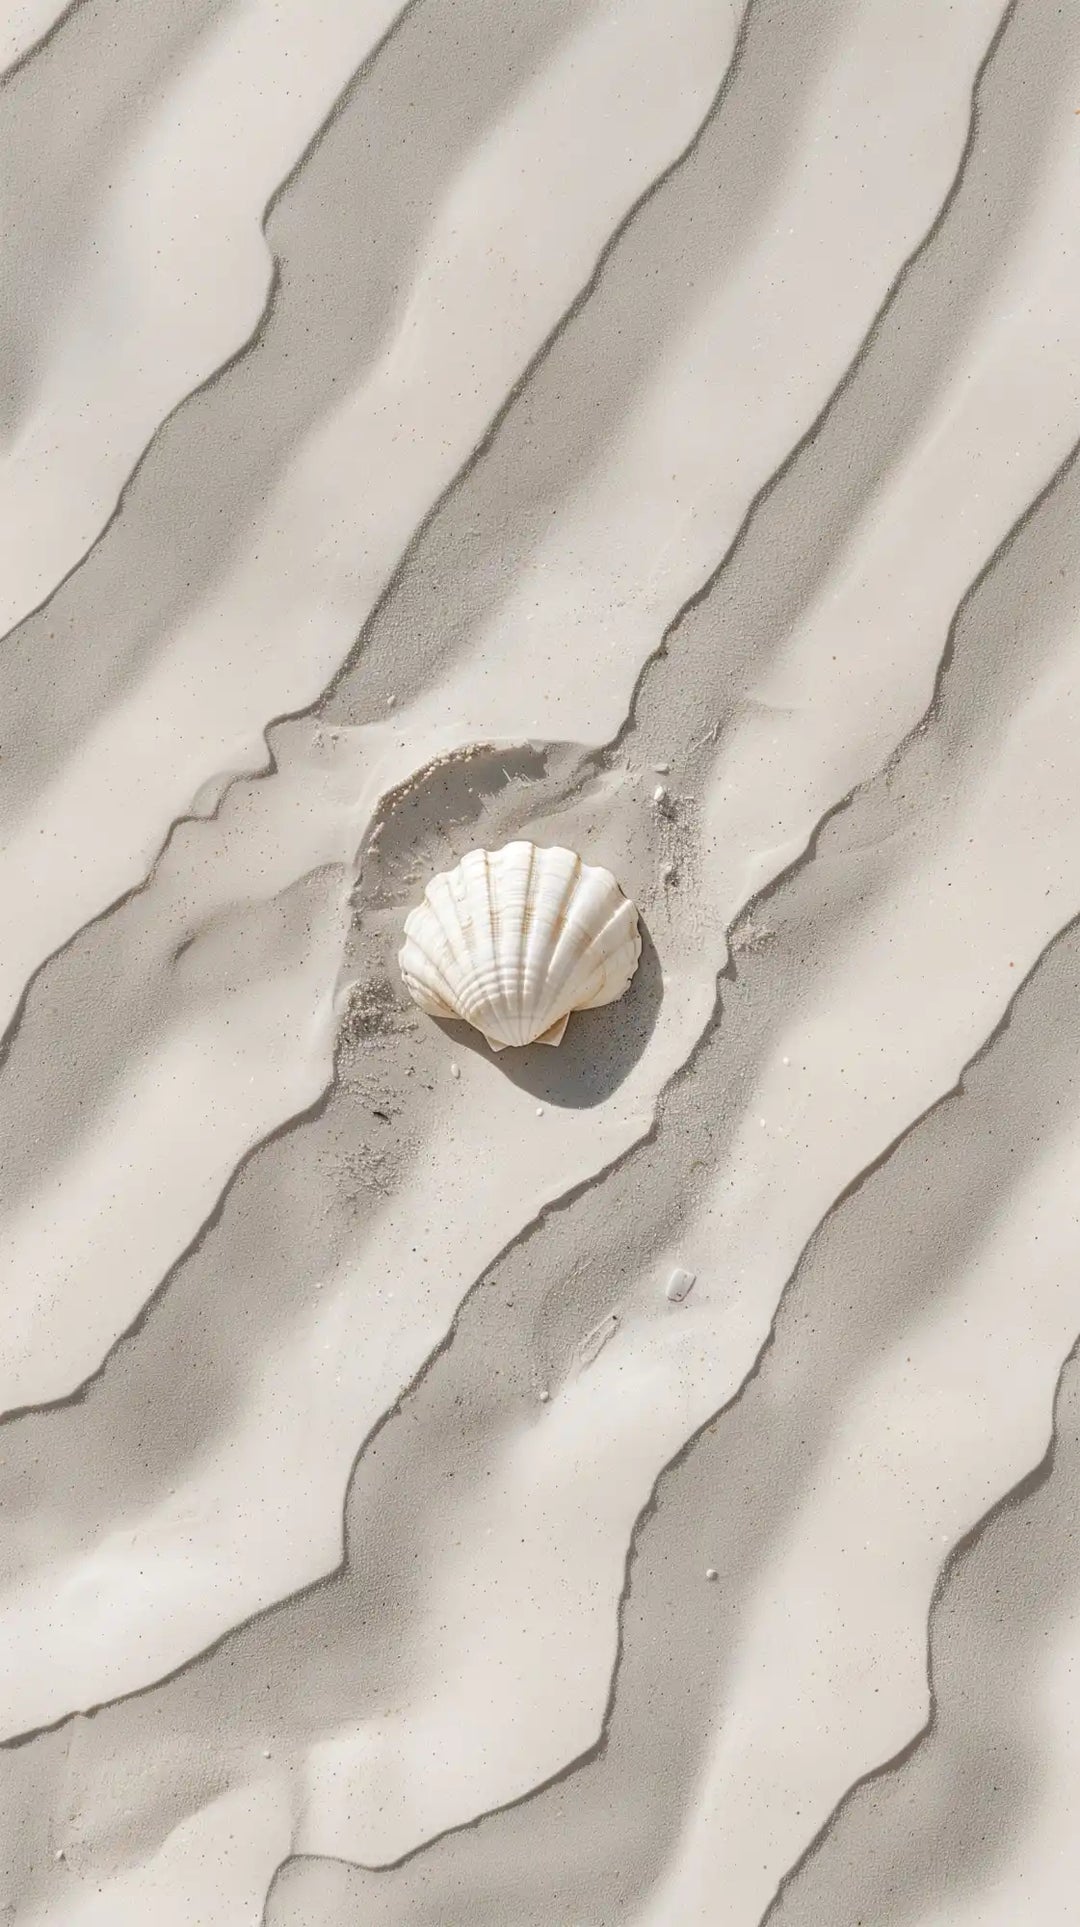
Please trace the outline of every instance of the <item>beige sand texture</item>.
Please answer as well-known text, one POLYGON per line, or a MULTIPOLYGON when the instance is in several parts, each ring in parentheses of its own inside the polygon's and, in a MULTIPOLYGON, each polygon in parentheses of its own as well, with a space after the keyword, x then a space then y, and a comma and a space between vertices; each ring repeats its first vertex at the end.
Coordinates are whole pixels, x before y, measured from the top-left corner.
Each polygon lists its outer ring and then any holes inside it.
POLYGON ((1 29, 0 648, 0 1922, 33 1927, 1076 1927, 1080 1906, 1080 7, 1018 0, 374 0, 12 0, 1 29), (610 866, 641 908, 643 961, 624 1001, 572 1019, 563 1046, 502 1053, 412 1007, 395 970, 402 922, 431 871, 524 834, 610 866))

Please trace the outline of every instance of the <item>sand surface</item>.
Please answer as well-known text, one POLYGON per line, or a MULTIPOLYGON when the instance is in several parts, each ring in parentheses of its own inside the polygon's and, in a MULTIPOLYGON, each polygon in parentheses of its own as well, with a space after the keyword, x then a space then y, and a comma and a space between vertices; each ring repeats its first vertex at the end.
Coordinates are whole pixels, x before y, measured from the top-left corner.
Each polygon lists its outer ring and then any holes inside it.
POLYGON ((0 628, 0 1839, 0 1921, 32 1927, 1076 1927, 1080 1861, 1080 7, 1031 0, 503 0, 29 0, 11 0, 0 28, 0 628), (402 921, 430 872, 523 834, 611 866, 642 911, 644 956, 625 1001, 573 1019, 562 1047, 501 1054, 412 1007, 395 971, 402 921))

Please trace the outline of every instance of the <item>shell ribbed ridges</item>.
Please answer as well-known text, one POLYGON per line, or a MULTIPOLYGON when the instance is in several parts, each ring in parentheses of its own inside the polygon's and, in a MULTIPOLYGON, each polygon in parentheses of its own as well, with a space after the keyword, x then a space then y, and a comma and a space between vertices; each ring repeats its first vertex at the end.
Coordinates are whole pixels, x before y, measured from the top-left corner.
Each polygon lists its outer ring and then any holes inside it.
POLYGON ((414 1000, 431 1015, 462 1018, 482 1032, 494 1049, 538 1041, 560 1042, 565 1018, 573 1011, 612 1001, 624 993, 638 964, 640 941, 636 911, 608 870, 587 864, 573 851, 518 841, 496 852, 470 851, 453 871, 438 874, 428 885, 422 903, 408 916, 399 961, 405 985, 414 1000))

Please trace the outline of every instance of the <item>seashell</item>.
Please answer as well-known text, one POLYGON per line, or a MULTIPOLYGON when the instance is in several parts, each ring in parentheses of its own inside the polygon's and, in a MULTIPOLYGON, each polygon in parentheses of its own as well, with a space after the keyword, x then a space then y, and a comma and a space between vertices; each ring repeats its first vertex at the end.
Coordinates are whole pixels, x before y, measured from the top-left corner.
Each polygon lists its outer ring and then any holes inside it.
POLYGON ((494 853, 478 850, 468 853, 453 871, 438 874, 428 883, 422 903, 408 915, 399 963, 409 996, 429 1015, 464 1020, 482 1032, 493 1051, 538 1042, 559 1045, 571 1012, 610 1003, 624 994, 638 965, 641 943, 636 910, 607 869, 587 865, 572 851, 517 841, 494 853))
POLYGON ((682 1267, 676 1267, 670 1274, 666 1287, 666 1298, 673 1303, 680 1303, 684 1301, 694 1286, 696 1274, 682 1267))

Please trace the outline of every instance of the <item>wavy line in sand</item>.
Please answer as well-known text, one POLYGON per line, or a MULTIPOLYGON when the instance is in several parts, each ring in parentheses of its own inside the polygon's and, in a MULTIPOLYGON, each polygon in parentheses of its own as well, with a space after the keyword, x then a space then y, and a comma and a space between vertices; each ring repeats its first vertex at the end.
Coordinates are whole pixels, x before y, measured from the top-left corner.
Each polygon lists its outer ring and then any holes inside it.
MULTIPOLYGON (((135 483, 169 424, 196 399, 213 391, 232 370, 258 350, 273 317, 281 285, 282 263, 269 245, 266 230, 276 206, 313 157, 388 44, 423 0, 408 0, 347 81, 293 165, 271 193, 259 221, 270 269, 263 307, 247 337, 201 381, 185 393, 163 417, 135 461, 119 491, 114 506, 86 549, 35 604, 27 608, 0 638, 1 648, 22 626, 47 609, 56 596, 81 571, 106 539, 122 514, 135 483)), ((43 48, 88 0, 73 0, 57 27, 38 45, 43 48)), ((40 50, 36 47, 8 73, 15 72, 40 50)))
POLYGON ((16 56, 0 74, 0 89, 37 58, 64 29, 78 12, 87 4, 89 0, 69 0, 67 5, 44 31, 16 56))
MULTIPOLYGON (((1059 1443, 1058 1408, 1067 1371, 1080 1354, 1079 1335, 1061 1363, 1052 1394, 1048 1443, 1042 1457, 1006 1490, 950 1549, 941 1566, 933 1590, 926 1627, 926 1682, 928 1713, 923 1723, 890 1757, 866 1771, 851 1783, 808 1845, 782 1877, 758 1924, 764 1927, 775 1921, 803 1874, 834 1835, 845 1814, 860 1792, 903 1768, 935 1734, 939 1723, 940 1707, 934 1669, 934 1627, 943 1602, 957 1570, 996 1522, 1023 1506, 1052 1476, 1059 1443)), ((1076 920, 1059 935, 1077 927, 1076 920)))
MULTIPOLYGON (((680 170, 699 144, 730 87, 742 55, 751 13, 762 0, 747 0, 731 59, 705 116, 681 151, 633 202, 604 243, 589 277, 512 385, 462 465, 419 524, 364 626, 365 631, 392 589, 405 562, 437 514, 485 453, 507 413, 600 282, 604 267, 626 231, 658 191, 680 170)), ((266 249, 271 269, 264 306, 249 336, 201 382, 185 394, 163 418, 129 472, 110 515, 86 550, 36 605, 26 611, 0 641, 41 612, 94 555, 122 513, 135 482, 171 421, 197 398, 211 391, 238 365, 259 349, 273 316, 280 290, 283 264, 266 239, 266 249)), ((347 82, 305 148, 268 200, 259 223, 264 236, 276 207, 319 149, 382 53, 424 0, 408 0, 347 82)), ((336 685, 361 648, 363 632, 344 663, 315 702, 274 717, 265 727, 265 731, 310 714, 336 685)), ((230 780, 272 772, 251 770, 234 773, 230 780)), ((75 0, 70 12, 86 4, 86 0, 75 0)))

